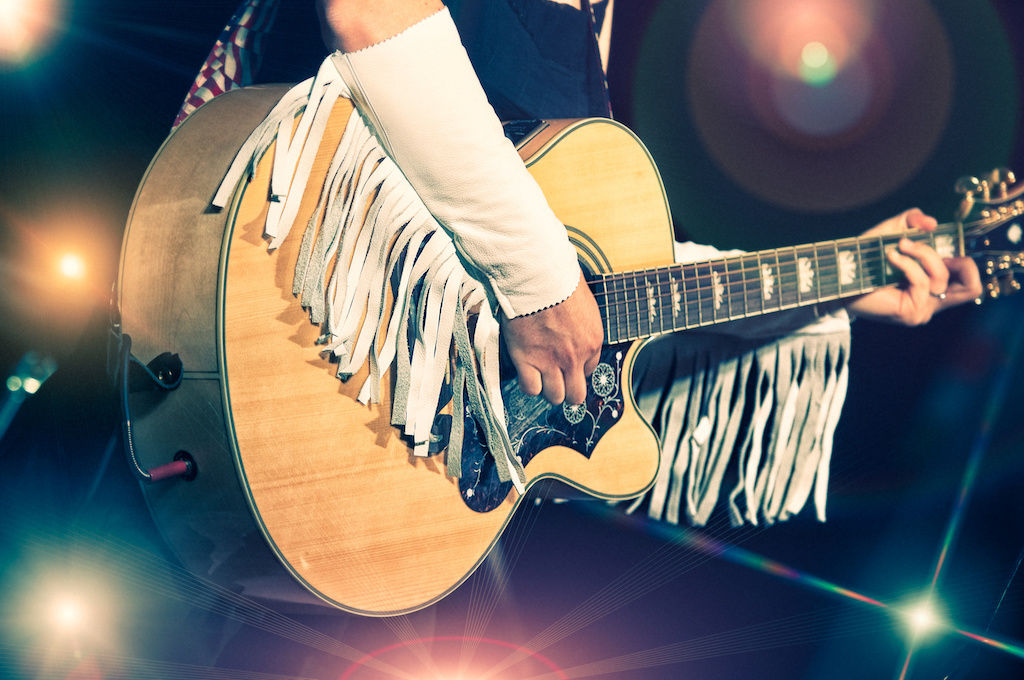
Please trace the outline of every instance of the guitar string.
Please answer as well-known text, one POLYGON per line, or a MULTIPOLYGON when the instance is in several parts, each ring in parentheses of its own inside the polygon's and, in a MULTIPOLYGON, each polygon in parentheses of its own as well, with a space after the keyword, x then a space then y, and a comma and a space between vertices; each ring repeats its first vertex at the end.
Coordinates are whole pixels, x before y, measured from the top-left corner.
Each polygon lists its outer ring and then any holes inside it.
MULTIPOLYGON (((619 272, 603 275, 588 282, 592 285, 600 283, 604 284, 620 282, 627 284, 636 282, 647 276, 658 276, 662 274, 682 274, 683 278, 679 282, 713 278, 714 274, 731 277, 741 277, 747 281, 760 281, 765 265, 782 273, 799 277, 801 270, 796 260, 776 262, 773 267, 770 257, 751 267, 743 266, 737 269, 726 265, 734 260, 712 260, 693 263, 683 263, 629 272, 619 272), (697 268, 706 268, 707 272, 699 272, 697 268)), ((832 251, 819 258, 817 270, 831 276, 841 274, 843 269, 832 251)), ((885 256, 879 253, 865 253, 863 248, 860 260, 862 270, 884 264, 889 266, 885 256)), ((673 283, 671 279, 667 282, 646 282, 642 284, 612 289, 613 293, 629 293, 662 283, 673 283)), ((737 256, 736 261, 754 259, 756 255, 737 256)))
MULTIPOLYGON (((761 282, 764 266, 769 266, 781 276, 793 276, 799 278, 801 270, 796 261, 771 263, 762 261, 753 267, 729 268, 725 266, 728 260, 713 260, 703 262, 678 264, 630 272, 608 274, 590 281, 590 285, 604 284, 606 288, 605 294, 631 293, 653 286, 673 283, 671 274, 682 274, 684 278, 675 282, 684 283, 689 280, 697 280, 699 286, 702 279, 712 279, 716 273, 720 276, 727 277, 734 284, 745 282, 761 282), (652 276, 656 277, 666 273, 671 276, 668 282, 649 282, 643 277, 652 276), (608 291, 608 283, 627 283, 621 288, 615 287, 608 291), (644 283, 632 286, 628 284, 637 282, 644 278, 644 283), (707 269, 706 273, 697 270, 702 267, 707 269), (716 264, 723 269, 715 269, 716 264), (742 277, 740 281, 734 281, 738 277, 742 277)), ((837 261, 834 265, 830 260, 836 260, 834 253, 828 253, 824 258, 820 258, 817 269, 819 273, 829 277, 841 275, 844 267, 837 261)), ((862 248, 862 255, 858 258, 861 271, 882 266, 890 266, 883 255, 879 253, 864 253, 862 248)), ((748 259, 756 257, 754 254, 737 259, 748 259)))
MULTIPOLYGON (((833 248, 824 255, 824 266, 817 257, 818 270, 814 285, 817 290, 803 293, 784 290, 791 278, 798 284, 801 276, 795 261, 775 264, 781 289, 774 303, 761 299, 761 278, 751 281, 743 275, 754 271, 761 272, 763 267, 734 269, 726 268, 718 273, 727 277, 718 289, 728 296, 729 305, 723 319, 718 319, 718 309, 711 309, 713 323, 752 316, 748 305, 754 304, 754 314, 780 310, 786 306, 788 297, 797 306, 864 293, 887 283, 882 267, 884 246, 874 245, 866 256, 863 247, 857 252, 861 273, 855 275, 860 284, 844 284, 835 277, 842 272, 833 248), (743 313, 732 313, 733 298, 745 308, 743 313), (836 291, 820 295, 822 288, 836 291), (881 274, 882 281, 875 283, 876 273, 881 274)), ((702 286, 700 281, 710 279, 713 266, 726 264, 726 259, 699 263, 689 263, 634 272, 610 274, 591 282, 604 284, 604 289, 595 294, 607 300, 598 303, 599 308, 614 311, 614 317, 608 314, 610 323, 638 326, 645 322, 653 330, 654 323, 648 305, 655 301, 664 308, 667 299, 672 302, 673 318, 678 315, 675 310, 676 305, 684 306, 685 323, 689 325, 688 312, 694 309, 699 315, 707 302, 713 302, 713 298, 708 298, 703 294, 715 290, 715 286, 702 286), (673 283, 671 277, 676 271, 685 275, 695 274, 698 286, 694 288, 684 286, 683 293, 663 290, 673 283), (643 285, 618 288, 608 285, 609 281, 636 281, 642 276, 646 278, 643 285), (648 294, 652 289, 657 289, 657 295, 645 294, 646 306, 638 297, 608 300, 641 290, 648 294), (669 272, 670 281, 666 282, 659 279, 663 272, 669 272), (709 274, 696 274, 699 267, 708 267, 709 274), (653 282, 647 281, 646 277, 652 275, 657 279, 653 282), (691 300, 690 295, 695 295, 697 299, 691 300)), ((751 254, 737 257, 739 261, 748 261, 759 256, 751 254)), ((663 332, 664 322, 657 322, 663 332)))
MULTIPOLYGON (((606 325, 614 325, 620 337, 624 325, 628 338, 630 330, 640 335, 644 325, 653 333, 657 325, 659 332, 682 329, 676 323, 681 320, 685 328, 710 325, 813 304, 858 295, 886 285, 885 279, 865 281, 863 275, 860 286, 837 284, 834 278, 826 278, 815 286, 818 290, 804 293, 780 290, 773 301, 762 300, 760 288, 753 289, 744 281, 729 281, 722 284, 721 292, 726 304, 708 309, 714 302, 714 287, 685 288, 685 293, 662 292, 624 300, 598 301, 597 306, 604 314, 606 325), (652 313, 651 302, 662 310, 671 309, 672 315, 652 313), (822 288, 835 290, 824 294, 818 293, 822 288), (671 328, 666 328, 666 321, 671 317, 671 328), (744 310, 732 311, 734 305, 744 310), (691 322, 691 315, 698 320, 691 322)), ((621 291, 604 291, 594 296, 606 298, 623 292, 621 291)), ((781 277, 780 288, 787 285, 785 277, 781 277)))
MULTIPOLYGON (((940 228, 932 232, 909 231, 899 235, 884 235, 833 240, 775 248, 689 263, 675 263, 668 267, 681 267, 710 264, 718 262, 730 262, 759 257, 775 257, 785 254, 795 255, 827 252, 826 257, 834 256, 836 250, 850 247, 850 251, 861 249, 866 246, 872 249, 886 248, 897 245, 904 237, 916 242, 931 241, 934 246, 934 236, 959 236, 959 231, 954 224, 947 229, 940 228)), ((653 267, 632 272, 611 272, 600 277, 612 279, 618 276, 624 277, 645 272, 652 272, 666 269, 666 267, 653 267)))
MULTIPOLYGON (((712 270, 722 275, 742 275, 761 272, 766 259, 769 266, 774 258, 778 268, 792 268, 794 272, 799 272, 797 260, 801 255, 812 255, 816 260, 823 259, 825 264, 819 268, 824 271, 841 269, 837 257, 838 251, 857 253, 856 260, 863 261, 865 256, 878 259, 867 261, 868 266, 885 261, 884 252, 905 237, 918 242, 931 241, 934 246, 934 236, 956 235, 955 231, 950 233, 926 232, 911 232, 898 236, 861 237, 794 246, 789 246, 733 256, 688 263, 681 263, 626 272, 611 272, 595 278, 591 283, 635 280, 639 277, 651 274, 682 272, 686 269, 695 270, 699 267, 709 267, 709 272, 705 274, 692 273, 697 277, 712 276, 712 270), (728 263, 741 263, 740 269, 729 268, 728 263), (724 266, 725 271, 713 270, 714 265, 724 266), (845 249, 844 244, 854 246, 850 249, 845 249)), ((627 292, 638 289, 643 286, 622 289, 627 292)))
MULTIPOLYGON (((674 282, 652 282, 629 288, 599 291, 594 293, 595 298, 602 297, 607 301, 598 303, 603 306, 628 305, 638 301, 658 299, 682 298, 686 294, 692 293, 700 296, 718 290, 728 292, 730 297, 740 297, 744 292, 756 295, 762 294, 760 279, 747 279, 735 280, 731 277, 717 285, 704 285, 699 279, 711 279, 709 275, 700 275, 689 280, 697 279, 697 287, 681 287, 676 291, 664 291, 665 286, 674 282), (618 295, 629 296, 622 300, 606 300, 618 295), (655 295, 648 295, 653 288, 655 295), (643 291, 642 295, 636 293, 643 291)), ((843 283, 839 276, 820 276, 815 279, 821 283, 811 283, 816 287, 829 287, 845 294, 852 289, 854 295, 858 290, 877 287, 883 284, 869 281, 858 286, 843 283)), ((800 283, 801 278, 798 273, 793 276, 793 281, 786 281, 787 276, 777 276, 781 281, 780 289, 789 284, 800 283)), ((709 296, 697 300, 689 300, 691 304, 701 301, 710 301, 709 296)), ((806 296, 811 294, 789 291, 794 295, 806 296)), ((876 278, 873 274, 871 277, 860 276, 859 279, 876 278)), ((788 291, 780 290, 779 297, 788 291)), ((825 298, 830 294, 820 296, 825 298)))
MULTIPOLYGON (((807 292, 794 291, 786 287, 800 282, 800 272, 794 263, 776 264, 779 290, 772 301, 762 299, 762 279, 744 277, 754 269, 713 270, 726 278, 720 287, 702 285, 702 281, 713 279, 713 274, 696 274, 696 267, 711 267, 725 260, 685 264, 634 272, 611 274, 590 282, 604 284, 604 290, 595 292, 599 309, 607 311, 606 320, 620 331, 615 335, 622 336, 621 326, 636 333, 626 333, 624 340, 635 335, 642 335, 640 325, 647 325, 649 333, 666 332, 715 324, 862 294, 896 282, 885 275, 884 267, 902 280, 902 275, 876 253, 864 257, 863 249, 858 254, 861 273, 854 275, 859 283, 844 284, 837 276, 842 274, 841 265, 829 263, 836 258, 833 253, 825 254, 826 263, 818 267, 813 285, 816 290, 807 292), (721 306, 707 310, 708 320, 702 318, 708 305, 713 305, 716 287, 721 291, 727 307, 721 312, 721 306), (636 286, 609 289, 607 281, 635 281, 644 276, 644 283, 636 286), (650 302, 663 310, 667 307, 673 310, 671 327, 666 328, 666 314, 651 313, 650 302), (682 273, 687 279, 674 280, 671 275, 676 272, 682 273), (663 272, 669 272, 669 281, 659 280, 663 272), (743 306, 743 311, 732 312, 732 305, 743 306), (686 287, 686 281, 696 281, 697 287, 686 287), (699 318, 697 322, 690 322, 690 312, 699 318), (646 291, 643 296, 629 296, 640 290, 646 291), (678 316, 682 316, 682 326, 678 326, 675 321, 678 316), (664 289, 673 285, 678 286, 676 291, 664 289), (650 275, 655 276, 655 282, 645 280, 650 275), (658 292, 653 296, 649 294, 652 288, 658 292)), ((994 257, 1002 255, 1002 251, 976 251, 975 255, 994 257)), ((736 259, 746 260, 757 255, 745 255, 736 259)))

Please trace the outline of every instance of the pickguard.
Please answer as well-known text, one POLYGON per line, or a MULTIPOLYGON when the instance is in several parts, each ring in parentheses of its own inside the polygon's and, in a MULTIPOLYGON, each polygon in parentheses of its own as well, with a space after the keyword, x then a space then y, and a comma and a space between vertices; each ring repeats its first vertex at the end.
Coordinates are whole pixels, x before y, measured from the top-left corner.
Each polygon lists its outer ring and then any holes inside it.
MULTIPOLYGON (((588 459, 601 437, 622 417, 624 404, 622 385, 623 360, 630 343, 604 346, 599 364, 589 378, 586 403, 578 405, 565 404, 554 406, 540 396, 528 396, 519 389, 517 377, 502 379, 502 395, 505 406, 507 428, 513 452, 525 467, 540 451, 555 446, 568 447, 588 459)), ((478 512, 487 512, 501 505, 512 488, 512 482, 503 482, 499 479, 496 464, 472 414, 467 410, 461 460, 460 494, 467 507, 478 512)))

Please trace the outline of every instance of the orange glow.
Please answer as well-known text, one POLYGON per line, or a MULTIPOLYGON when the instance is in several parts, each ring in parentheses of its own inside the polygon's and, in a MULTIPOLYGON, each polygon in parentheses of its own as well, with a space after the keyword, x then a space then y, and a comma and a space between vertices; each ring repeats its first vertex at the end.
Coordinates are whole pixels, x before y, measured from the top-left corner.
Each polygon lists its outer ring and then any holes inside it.
POLYGON ((63 14, 63 0, 0 0, 0 67, 9 66, 19 66, 31 61, 50 45, 57 31, 59 20, 63 14))
POLYGON ((81 279, 85 273, 85 265, 83 259, 78 255, 74 253, 66 253, 61 258, 59 264, 59 268, 63 276, 69 279, 81 279))
POLYGON ((733 27, 744 46, 766 68, 778 74, 786 74, 794 78, 801 78, 807 57, 806 50, 809 45, 816 45, 813 49, 828 56, 839 70, 852 59, 857 57, 870 30, 875 12, 875 1, 853 0, 748 0, 729 4, 729 11, 733 27))

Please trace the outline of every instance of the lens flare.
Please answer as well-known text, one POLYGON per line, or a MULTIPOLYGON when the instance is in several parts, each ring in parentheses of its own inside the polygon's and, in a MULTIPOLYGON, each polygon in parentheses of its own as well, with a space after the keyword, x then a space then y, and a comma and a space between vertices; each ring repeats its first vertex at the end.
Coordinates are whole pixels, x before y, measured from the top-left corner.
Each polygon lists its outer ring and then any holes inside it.
POLYGON ((23 66, 40 56, 53 43, 63 12, 63 0, 0 0, 0 69, 23 66))
POLYGON ((908 627, 915 638, 919 638, 930 633, 934 632, 944 625, 942 617, 938 613, 930 598, 925 599, 913 605, 902 612, 908 627))
POLYGON ((515 644, 496 639, 459 636, 435 636, 403 641, 371 652, 348 668, 338 680, 369 680, 383 677, 373 666, 373 661, 385 661, 417 680, 450 680, 464 678, 492 677, 488 669, 493 669, 510 650, 517 653, 517 661, 513 669, 514 677, 527 677, 540 673, 555 680, 564 680, 568 677, 554 662, 538 652, 515 644), (473 669, 460 671, 448 669, 467 647, 479 650, 473 669), (424 655, 432 668, 423 675, 424 655))
POLYGON ((802 80, 805 67, 815 70, 824 68, 830 63, 833 71, 842 69, 848 61, 857 57, 871 33, 876 12, 875 2, 860 0, 751 0, 741 3, 731 3, 728 9, 734 33, 745 46, 751 56, 776 74, 802 80))
POLYGON ((75 599, 64 595, 55 601, 52 610, 52 620, 59 629, 70 632, 78 628, 84 622, 84 612, 79 602, 75 599))
POLYGON ((79 255, 72 253, 66 253, 61 258, 59 264, 59 268, 62 275, 69 279, 81 279, 85 273, 85 265, 84 261, 79 255))
POLYGON ((803 81, 811 85, 818 86, 826 85, 835 79, 837 71, 836 63, 827 47, 819 41, 813 41, 806 44, 801 52, 800 76, 803 81))

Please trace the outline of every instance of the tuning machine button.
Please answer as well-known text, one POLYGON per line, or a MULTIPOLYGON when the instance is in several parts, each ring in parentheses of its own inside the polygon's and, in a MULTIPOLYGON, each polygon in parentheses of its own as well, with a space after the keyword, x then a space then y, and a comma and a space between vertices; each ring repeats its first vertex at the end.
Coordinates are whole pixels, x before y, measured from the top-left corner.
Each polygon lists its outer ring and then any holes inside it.
POLYGON ((986 185, 976 177, 972 176, 965 176, 958 179, 955 184, 954 189, 956 193, 962 196, 961 202, 958 211, 958 219, 963 220, 970 214, 978 196, 986 193, 986 185))
POLYGON ((998 198, 1002 200, 1008 198, 1009 193, 1008 189, 1009 185, 1014 184, 1016 180, 1014 172, 1008 168, 1001 167, 992 171, 990 177, 991 184, 997 187, 998 198))

